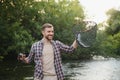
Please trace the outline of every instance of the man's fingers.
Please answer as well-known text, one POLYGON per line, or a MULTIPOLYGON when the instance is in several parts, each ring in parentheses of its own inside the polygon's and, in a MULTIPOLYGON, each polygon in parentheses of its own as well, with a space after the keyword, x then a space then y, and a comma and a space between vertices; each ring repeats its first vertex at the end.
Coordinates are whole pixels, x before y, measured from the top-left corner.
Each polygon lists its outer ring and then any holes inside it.
POLYGON ((20 53, 17 58, 18 60, 22 60, 23 61, 25 59, 26 55, 22 53, 20 53))

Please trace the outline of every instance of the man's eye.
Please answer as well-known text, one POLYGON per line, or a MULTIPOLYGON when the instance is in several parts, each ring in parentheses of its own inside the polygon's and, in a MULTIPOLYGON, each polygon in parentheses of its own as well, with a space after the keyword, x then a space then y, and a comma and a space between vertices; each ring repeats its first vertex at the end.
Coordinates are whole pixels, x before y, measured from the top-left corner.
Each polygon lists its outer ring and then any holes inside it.
POLYGON ((50 33, 50 31, 46 31, 49 33, 50 33))

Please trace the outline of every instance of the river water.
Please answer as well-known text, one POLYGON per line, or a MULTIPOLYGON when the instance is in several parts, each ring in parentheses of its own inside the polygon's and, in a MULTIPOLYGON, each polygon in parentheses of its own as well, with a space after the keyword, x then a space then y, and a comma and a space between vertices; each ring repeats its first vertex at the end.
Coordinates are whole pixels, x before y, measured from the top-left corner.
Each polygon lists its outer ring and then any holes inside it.
MULTIPOLYGON (((113 59, 101 60, 97 60, 81 61, 67 61, 63 62, 63 68, 65 76, 66 79, 64 80, 120 80, 120 59, 115 59, 111 58, 113 59)), ((10 62, 12 61, 8 61, 0 63, 0 80, 33 80, 33 74, 34 68, 34 64, 26 64, 19 62, 14 61, 10 62)))
POLYGON ((99 60, 95 61, 85 61, 81 62, 67 63, 64 64, 64 69, 66 76, 67 76, 72 80, 120 80, 120 60, 112 59, 108 60, 103 60, 97 61, 99 60))

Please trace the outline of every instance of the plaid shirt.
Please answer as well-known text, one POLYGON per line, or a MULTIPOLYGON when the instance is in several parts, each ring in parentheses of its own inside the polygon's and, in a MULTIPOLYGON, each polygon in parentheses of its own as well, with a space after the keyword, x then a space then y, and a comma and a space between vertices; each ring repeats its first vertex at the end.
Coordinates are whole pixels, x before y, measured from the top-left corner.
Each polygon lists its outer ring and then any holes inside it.
MULTIPOLYGON (((33 44, 31 48, 30 53, 27 58, 28 62, 32 62, 31 61, 34 55, 35 69, 34 74, 34 78, 38 78, 38 79, 42 80, 44 76, 43 73, 42 61, 41 56, 42 58, 43 45, 44 45, 42 40, 39 41, 33 44)), ((73 46, 68 46, 64 44, 59 41, 51 41, 52 45, 53 45, 54 55, 54 63, 56 74, 58 78, 58 80, 63 80, 64 78, 62 70, 61 56, 60 52, 62 51, 69 52, 73 52, 74 50, 73 46)))

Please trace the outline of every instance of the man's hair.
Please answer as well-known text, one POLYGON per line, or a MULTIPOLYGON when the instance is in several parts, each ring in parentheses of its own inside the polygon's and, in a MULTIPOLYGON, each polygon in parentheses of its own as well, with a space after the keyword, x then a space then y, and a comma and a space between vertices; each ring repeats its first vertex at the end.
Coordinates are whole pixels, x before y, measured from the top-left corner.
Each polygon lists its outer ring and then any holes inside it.
POLYGON ((46 28, 50 28, 54 26, 53 25, 49 23, 44 23, 46 24, 43 24, 41 29, 42 31, 46 28))

